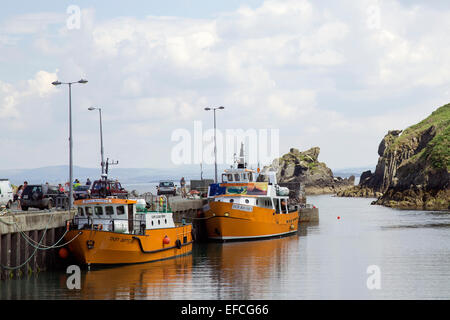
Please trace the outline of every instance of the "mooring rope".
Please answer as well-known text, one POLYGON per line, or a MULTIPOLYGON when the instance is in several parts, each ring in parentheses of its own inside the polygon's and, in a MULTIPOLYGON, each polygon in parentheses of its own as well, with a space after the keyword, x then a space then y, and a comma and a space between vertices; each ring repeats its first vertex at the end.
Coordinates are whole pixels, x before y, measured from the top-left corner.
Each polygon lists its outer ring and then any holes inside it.
POLYGON ((75 240, 75 239, 84 232, 81 232, 81 231, 70 240, 63 244, 59 245, 57 245, 64 237, 67 234, 68 230, 66 230, 61 238, 51 246, 43 245, 39 246, 39 244, 31 238, 25 234, 26 233, 20 232, 20 233, 22 236, 31 246, 40 250, 46 250, 63 247, 68 244, 75 240), (36 244, 38 244, 37 248, 36 246, 35 243, 36 244), (34 243, 34 244, 32 243, 33 241, 34 243))
MULTIPOLYGON (((81 230, 77 235, 75 235, 72 239, 65 243, 60 245, 56 245, 64 238, 68 231, 66 228, 66 230, 61 238, 51 246, 47 246, 42 244, 44 238, 50 224, 53 218, 54 214, 51 214, 48 222, 45 228, 42 236, 39 242, 34 241, 34 240, 25 234, 23 230, 20 230, 18 232, 25 240, 27 243, 35 249, 31 256, 24 261, 21 265, 13 267, 5 266, 2 264, 0 264, 1 268, 9 270, 15 270, 21 268, 25 265, 31 260, 38 250, 46 250, 58 248, 62 247, 70 243, 75 240, 78 236, 82 234, 81 230)), ((7 225, 16 225, 19 230, 19 225, 16 220, 12 223, 7 222, 0 219, 0 221, 7 225)), ((14 215, 12 219, 15 219, 14 215)))
POLYGON ((211 216, 209 217, 202 217, 204 218, 198 217, 193 217, 192 220, 203 220, 210 219, 216 216, 211 216))
MULTIPOLYGON (((30 255, 31 256, 24 261, 21 265, 13 267, 5 266, 2 264, 0 264, 0 267, 7 270, 15 270, 21 268, 25 265, 33 258, 36 253, 38 249, 39 248, 35 248, 34 252, 30 255)), ((52 213, 48 222, 45 229, 39 242, 39 244, 40 246, 42 242, 48 229, 48 227, 50 224, 51 220, 52 220, 54 215, 52 213)))
MULTIPOLYGON (((18 232, 22 235, 22 237, 31 245, 39 243, 37 242, 33 239, 27 235, 26 234, 25 232, 21 231, 18 232)), ((42 248, 53 248, 51 247, 55 246, 63 239, 67 232, 67 228, 66 230, 62 236, 57 242, 50 246, 44 245, 42 245, 42 248)))

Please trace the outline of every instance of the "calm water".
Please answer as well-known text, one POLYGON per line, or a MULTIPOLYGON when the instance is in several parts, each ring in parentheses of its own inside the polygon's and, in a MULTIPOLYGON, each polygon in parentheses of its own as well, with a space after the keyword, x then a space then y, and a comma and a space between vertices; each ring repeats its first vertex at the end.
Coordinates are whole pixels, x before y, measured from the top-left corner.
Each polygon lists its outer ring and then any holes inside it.
POLYGON ((441 212, 403 211, 370 205, 371 199, 352 199, 327 196, 311 196, 308 200, 320 208, 320 222, 316 225, 302 225, 297 235, 286 238, 251 242, 196 244, 192 255, 161 262, 96 270, 82 272, 82 290, 70 291, 65 286, 66 274, 45 272, 31 278, 0 282, 0 298, 5 299, 450 299, 450 214, 441 212), (368 277, 367 270, 368 265, 377 265, 381 272, 381 290, 368 290, 366 283, 368 277))

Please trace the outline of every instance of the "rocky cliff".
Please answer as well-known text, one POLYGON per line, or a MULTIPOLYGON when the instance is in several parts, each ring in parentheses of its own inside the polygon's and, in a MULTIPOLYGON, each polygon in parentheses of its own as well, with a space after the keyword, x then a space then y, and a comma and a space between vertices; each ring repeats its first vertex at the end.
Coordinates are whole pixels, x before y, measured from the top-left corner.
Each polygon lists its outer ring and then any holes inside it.
POLYGON ((373 203, 393 207, 411 209, 450 210, 449 174, 450 170, 450 103, 435 110, 429 117, 417 124, 410 127, 403 131, 397 130, 389 131, 382 140, 378 148, 379 159, 374 173, 369 171, 362 173, 359 185, 351 189, 338 193, 339 196, 359 196, 363 189, 370 196, 375 196, 379 198, 373 203))
POLYGON ((303 152, 291 147, 290 152, 273 161, 271 165, 263 168, 262 172, 263 174, 270 170, 277 172, 277 181, 282 184, 291 183, 300 183, 304 189, 306 194, 312 194, 335 193, 354 185, 354 175, 347 179, 338 177, 334 177, 332 171, 327 167, 325 163, 319 162, 318 158, 320 151, 320 147, 315 147, 303 152))

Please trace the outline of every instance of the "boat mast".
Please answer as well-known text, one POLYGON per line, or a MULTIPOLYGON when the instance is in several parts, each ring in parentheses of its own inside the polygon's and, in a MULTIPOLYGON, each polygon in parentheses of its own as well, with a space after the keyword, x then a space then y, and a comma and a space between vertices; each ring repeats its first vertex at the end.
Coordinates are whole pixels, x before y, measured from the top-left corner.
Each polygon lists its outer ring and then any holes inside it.
POLYGON ((241 142, 241 146, 239 160, 237 162, 238 166, 236 167, 239 169, 245 169, 246 167, 244 151, 244 146, 243 142, 241 142))

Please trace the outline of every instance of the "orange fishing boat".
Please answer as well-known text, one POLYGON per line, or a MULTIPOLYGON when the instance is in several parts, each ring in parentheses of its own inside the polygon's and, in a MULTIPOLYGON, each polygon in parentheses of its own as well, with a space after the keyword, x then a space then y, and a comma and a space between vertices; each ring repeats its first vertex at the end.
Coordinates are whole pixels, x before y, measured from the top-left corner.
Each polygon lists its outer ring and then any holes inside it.
POLYGON ((78 211, 70 225, 70 230, 66 233, 65 238, 69 243, 68 248, 80 264, 88 265, 141 263, 162 260, 192 253, 192 224, 175 224, 165 196, 160 196, 156 206, 154 210, 147 210, 144 205, 137 205, 137 200, 109 198, 77 200, 74 204, 78 211))
POLYGON ((203 207, 208 238, 221 241, 230 240, 255 239, 293 234, 297 232, 299 215, 297 206, 288 205, 289 195, 289 190, 277 185, 275 173, 271 172, 268 176, 268 182, 257 182, 257 172, 246 168, 243 150, 243 145, 241 145, 240 159, 236 161, 237 167, 226 170, 222 175, 222 183, 210 184, 208 191, 209 203, 203 207))

